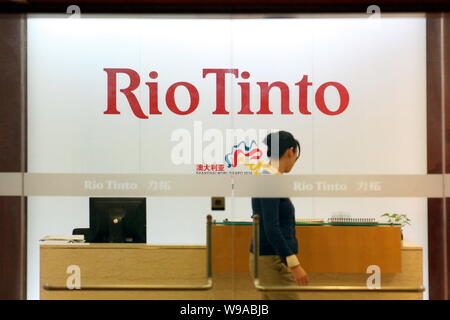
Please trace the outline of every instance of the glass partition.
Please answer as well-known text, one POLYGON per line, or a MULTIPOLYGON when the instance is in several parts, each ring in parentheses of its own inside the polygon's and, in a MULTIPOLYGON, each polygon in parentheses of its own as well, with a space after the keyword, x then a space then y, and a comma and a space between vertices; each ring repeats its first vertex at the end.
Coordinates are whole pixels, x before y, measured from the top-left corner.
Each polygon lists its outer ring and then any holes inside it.
MULTIPOLYGON (((302 299, 332 299, 340 296, 350 299, 428 298, 428 199, 443 199, 444 183, 442 172, 428 173, 427 144, 426 37, 426 19, 424 14, 387 14, 377 18, 366 13, 339 15, 287 15, 274 18, 262 15, 83 15, 79 18, 54 15, 28 15, 28 34, 28 171, 24 175, 24 193, 28 202, 28 299, 44 298, 42 246, 51 242, 39 241, 47 236, 71 235, 76 228, 89 228, 92 223, 90 197, 146 198, 146 244, 127 245, 178 249, 152 259, 136 254, 136 263, 160 264, 168 273, 158 279, 139 275, 140 269, 126 270, 107 269, 100 259, 91 265, 86 279, 81 265, 81 285, 147 285, 162 284, 203 285, 206 280, 207 257, 207 214, 213 218, 211 246, 214 288, 200 292, 178 290, 172 298, 227 299, 258 299, 278 284, 254 283, 248 260, 253 221, 252 198, 265 199, 275 198, 290 199, 295 211, 298 258, 308 275, 309 284, 294 292, 302 299), (290 132, 300 143, 299 157, 290 171, 284 161, 278 168, 282 175, 267 171, 267 163, 275 164, 274 158, 267 156, 266 136, 280 130, 290 132), (182 271, 169 263, 178 259, 187 262, 182 271), (97 271, 116 276, 91 276, 97 271)), ((167 297, 166 292, 150 291, 133 297, 155 299, 167 297)), ((272 236, 262 227, 261 239, 272 236)), ((285 265, 285 276, 289 277, 290 265, 285 265)), ((275 141, 282 153, 283 142, 275 141)), ((118 245, 116 255, 125 250, 118 245)))

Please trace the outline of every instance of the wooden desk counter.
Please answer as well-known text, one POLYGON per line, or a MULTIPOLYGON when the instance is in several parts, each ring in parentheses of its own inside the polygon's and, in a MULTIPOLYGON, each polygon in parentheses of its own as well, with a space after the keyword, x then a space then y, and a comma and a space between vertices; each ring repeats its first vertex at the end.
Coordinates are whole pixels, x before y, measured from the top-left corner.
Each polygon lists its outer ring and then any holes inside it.
MULTIPOLYGON (((399 227, 393 226, 325 226, 297 225, 296 231, 299 242, 299 258, 309 277, 310 285, 319 286, 365 286, 368 278, 367 267, 371 265, 378 265, 381 270, 381 287, 400 287, 421 288, 423 284, 423 266, 422 247, 410 241, 401 241, 401 231, 399 227)), ((216 290, 223 293, 222 299, 226 299, 225 292, 230 291, 233 282, 233 299, 259 299, 260 293, 256 292, 249 280, 248 254, 250 240, 252 236, 252 228, 250 223, 218 224, 213 226, 213 268, 215 277, 222 280, 217 282, 216 290)), ((408 292, 380 292, 370 290, 359 292, 326 291, 318 292, 300 292, 301 298, 306 300, 347 299, 423 299, 423 292, 417 290, 408 292)))
POLYGON ((68 266, 76 266, 80 267, 81 286, 125 286, 148 285, 201 285, 206 283, 207 276, 206 269, 206 246, 157 246, 142 244, 74 244, 61 242, 57 244, 40 244, 40 293, 41 299, 203 299, 208 298, 208 292, 194 291, 154 291, 122 290, 118 291, 108 290, 45 290, 43 286, 47 284, 53 287, 66 287, 67 278, 71 275, 67 273, 68 266))
MULTIPOLYGON (((197 285, 206 283, 206 246, 158 246, 143 244, 74 244, 64 243, 40 244, 40 259, 41 299, 197 299, 201 300, 214 299, 260 299, 260 292, 255 289, 248 270, 248 252, 252 226, 244 225, 213 225, 212 236, 213 251, 212 255, 214 288, 207 291, 156 291, 134 290, 44 290, 44 284, 48 283, 54 286, 65 286, 68 278, 67 268, 74 264, 81 268, 81 285, 143 285, 150 284, 173 285, 197 285)), ((423 282, 422 275, 422 248, 409 241, 400 241, 400 229, 393 227, 365 227, 359 230, 354 227, 338 227, 298 226, 297 232, 300 244, 299 257, 308 274, 311 285, 333 286, 337 285, 354 286, 365 286, 367 278, 371 275, 366 273, 367 264, 381 264, 382 275, 381 280, 382 287, 421 287, 423 282), (321 256, 329 254, 335 259, 339 258, 332 249, 331 240, 340 242, 333 250, 343 250, 347 247, 353 246, 352 256, 347 253, 346 259, 355 259, 343 264, 334 259, 326 269, 315 261, 318 252, 325 264, 332 258, 321 256), (391 255, 395 263, 387 265, 376 257, 391 255), (386 268, 400 268, 400 272, 386 272, 386 268), (320 245, 322 249, 309 250, 308 246, 312 244, 314 248, 320 245), (359 266, 358 272, 349 272, 355 265, 359 266), (400 267, 395 257, 397 249, 399 253, 400 267), (387 246, 391 246, 391 251, 380 250, 387 246), (387 237, 375 242, 377 237, 387 237), (375 253, 367 252, 375 248, 375 253), (367 257, 371 257, 376 261, 370 261, 367 257)), ((422 292, 378 292, 371 290, 365 292, 301 292, 302 299, 422 299, 422 292)))
MULTIPOLYGON (((382 273, 401 273, 401 234, 400 227, 390 226, 300 226, 296 225, 296 232, 299 243, 299 258, 304 268, 310 272, 318 272, 322 273, 329 272, 355 273, 366 272, 368 266, 375 265, 380 267, 382 273)), ((248 272, 249 243, 252 237, 252 224, 214 224, 213 229, 213 270, 217 272, 248 272)))

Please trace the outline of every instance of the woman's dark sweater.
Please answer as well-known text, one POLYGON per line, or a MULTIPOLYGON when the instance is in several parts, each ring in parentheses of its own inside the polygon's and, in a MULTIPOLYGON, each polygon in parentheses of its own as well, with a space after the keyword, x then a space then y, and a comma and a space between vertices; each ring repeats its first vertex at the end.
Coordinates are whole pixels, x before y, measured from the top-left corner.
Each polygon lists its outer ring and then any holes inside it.
MULTIPOLYGON (((298 245, 295 232, 295 209, 289 198, 252 198, 252 207, 253 215, 259 214, 260 218, 260 255, 278 255, 286 265, 286 257, 298 253, 298 245)), ((253 238, 250 245, 250 252, 253 252, 253 238)))

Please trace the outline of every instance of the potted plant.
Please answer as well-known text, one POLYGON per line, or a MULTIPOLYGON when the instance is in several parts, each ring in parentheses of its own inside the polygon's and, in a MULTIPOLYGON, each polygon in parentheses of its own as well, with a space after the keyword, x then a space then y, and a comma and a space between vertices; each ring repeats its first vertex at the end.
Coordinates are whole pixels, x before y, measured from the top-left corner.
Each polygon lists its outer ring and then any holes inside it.
POLYGON ((401 226, 401 238, 403 241, 403 228, 407 225, 411 225, 410 222, 411 221, 407 216, 406 214, 399 214, 395 213, 389 214, 390 213, 386 213, 380 216, 383 217, 387 217, 388 219, 388 223, 394 224, 400 224, 401 226))

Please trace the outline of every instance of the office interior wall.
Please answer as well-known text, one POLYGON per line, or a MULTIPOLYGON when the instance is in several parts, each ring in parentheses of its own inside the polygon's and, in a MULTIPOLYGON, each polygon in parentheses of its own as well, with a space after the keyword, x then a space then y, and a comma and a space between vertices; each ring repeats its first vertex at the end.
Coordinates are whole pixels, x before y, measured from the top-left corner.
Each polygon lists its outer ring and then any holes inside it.
MULTIPOLYGON (((171 153, 175 144, 170 138, 175 129, 185 129, 193 136, 196 123, 200 121, 204 131, 211 129, 284 129, 292 132, 302 143, 302 156, 292 174, 427 174, 426 147, 425 17, 388 17, 376 22, 364 18, 251 20, 245 19, 154 19, 147 17, 120 19, 83 18, 79 19, 44 18, 33 16, 29 19, 28 42, 28 160, 30 173, 195 173, 195 163, 177 166, 172 162, 171 153), (158 84, 162 90, 177 81, 190 81, 200 90, 200 105, 193 114, 185 116, 174 115, 164 105, 164 90, 160 91, 161 114, 144 119, 136 118, 122 95, 118 94, 119 115, 104 115, 107 102, 106 74, 103 68, 132 68, 142 77, 137 97, 146 110, 149 97, 145 85, 150 71, 158 71, 158 84), (215 105, 215 81, 211 78, 202 78, 202 68, 238 68, 251 74, 252 90, 250 96, 252 108, 257 110, 259 95, 255 82, 260 81, 285 81, 291 89, 293 115, 282 115, 277 107, 272 115, 238 115, 240 100, 238 82, 243 79, 227 79, 227 105, 230 115, 211 115, 215 105), (338 116, 328 116, 317 111, 313 98, 318 86, 327 81, 344 82, 350 93, 349 109, 338 116), (299 115, 295 83, 307 74, 313 83, 309 91, 311 115, 299 115)), ((354 217, 378 217, 385 212, 404 212, 413 219, 413 226, 405 229, 405 237, 424 246, 424 283, 427 287, 427 198, 293 198, 298 218, 328 217, 335 212, 347 212, 354 217)), ((48 234, 70 233, 73 227, 88 226, 88 197, 49 197, 37 196, 28 198, 29 225, 28 230, 28 298, 38 298, 38 240, 48 234)), ((210 213, 210 197, 148 197, 148 242, 153 243, 204 243, 203 222, 205 214, 210 213)), ((213 212, 215 219, 249 220, 251 212, 249 198, 227 198, 225 212, 213 212)), ((337 95, 330 92, 326 95, 330 105, 337 105, 337 95)), ((176 97, 180 104, 186 106, 190 102, 179 92, 176 97)), ((275 93, 270 96, 272 106, 278 106, 279 95, 275 93)), ((127 86, 127 77, 119 77, 118 86, 127 86)))

